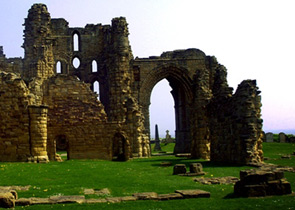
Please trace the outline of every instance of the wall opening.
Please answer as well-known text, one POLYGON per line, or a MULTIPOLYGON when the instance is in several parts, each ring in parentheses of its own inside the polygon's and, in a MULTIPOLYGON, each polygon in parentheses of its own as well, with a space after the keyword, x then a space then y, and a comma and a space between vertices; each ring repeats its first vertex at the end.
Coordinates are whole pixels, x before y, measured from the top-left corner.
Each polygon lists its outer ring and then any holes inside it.
POLYGON ((76 51, 80 51, 80 38, 77 32, 73 34, 73 50, 76 51))
POLYGON ((166 139, 166 131, 168 130, 170 135, 172 139, 169 143, 173 142, 173 140, 175 137, 175 116, 174 101, 173 97, 171 93, 172 89, 169 84, 169 82, 165 79, 164 79, 159 82, 154 87, 151 94, 151 104, 149 108, 150 118, 150 132, 151 139, 155 139, 155 125, 157 124, 158 126, 160 139, 166 139))
POLYGON ((69 159, 68 148, 68 142, 65 135, 59 135, 55 137, 56 145, 56 150, 57 154, 59 154, 63 160, 67 160, 69 159))
POLYGON ((72 62, 73 65, 75 69, 78 69, 80 66, 80 59, 77 57, 75 57, 72 62))
POLYGON ((100 95, 99 82, 97 81, 96 80, 93 84, 93 91, 98 95, 97 99, 99 100, 100 99, 100 95))
POLYGON ((56 66, 56 72, 57 74, 61 74, 62 72, 62 65, 60 61, 57 61, 56 66))
POLYGON ((94 59, 92 62, 92 72, 97 72, 97 63, 94 59))
POLYGON ((126 140, 124 136, 120 133, 116 133, 113 139, 113 161, 126 161, 126 140))

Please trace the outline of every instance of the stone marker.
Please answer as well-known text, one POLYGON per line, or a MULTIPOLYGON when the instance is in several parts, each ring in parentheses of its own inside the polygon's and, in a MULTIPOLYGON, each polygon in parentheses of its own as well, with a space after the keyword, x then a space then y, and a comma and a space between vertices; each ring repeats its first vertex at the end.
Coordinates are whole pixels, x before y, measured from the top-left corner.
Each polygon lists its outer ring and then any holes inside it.
POLYGON ((160 141, 159 136, 158 130, 158 126, 156 123, 155 128, 155 144, 154 151, 161 151, 160 141))
POLYGON ((273 133, 269 132, 267 133, 266 134, 266 142, 273 142, 273 133))
POLYGON ((282 143, 286 143, 286 134, 282 132, 280 132, 279 135, 279 142, 282 143))
POLYGON ((191 163, 190 166, 190 173, 203 173, 203 168, 201 163, 191 163))
POLYGON ((184 164, 176 164, 173 169, 173 175, 184 174, 186 174, 186 165, 184 164))

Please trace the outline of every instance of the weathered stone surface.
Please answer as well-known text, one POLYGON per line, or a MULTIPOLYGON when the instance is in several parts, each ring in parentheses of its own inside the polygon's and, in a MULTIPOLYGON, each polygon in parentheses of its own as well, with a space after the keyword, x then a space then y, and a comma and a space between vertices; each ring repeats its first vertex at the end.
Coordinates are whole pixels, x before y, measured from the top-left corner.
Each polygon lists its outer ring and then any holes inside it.
POLYGON ((83 203, 85 199, 85 196, 78 196, 74 195, 72 196, 50 196, 49 198, 49 202, 54 203, 83 203))
POLYGON ((0 207, 5 208, 14 208, 15 206, 15 201, 17 197, 17 193, 14 191, 9 191, 5 192, 0 192, 0 207))
POLYGON ((62 148, 66 150, 68 159, 87 159, 91 158, 124 161, 134 157, 150 157, 150 138, 149 108, 151 92, 157 82, 165 78, 169 81, 175 102, 176 126, 175 154, 189 154, 190 157, 245 164, 263 161, 262 142, 263 138, 261 112, 261 100, 255 80, 245 80, 239 86, 235 94, 227 82, 227 69, 217 62, 215 56, 208 56, 199 49, 190 49, 165 52, 160 56, 153 56, 149 58, 133 58, 129 38, 128 24, 125 17, 113 18, 111 25, 88 24, 83 28, 72 28, 64 18, 52 19, 46 5, 42 4, 34 4, 29 10, 24 26, 24 40, 25 58, 6 59, 2 46, 0 52, 0 161, 17 161, 48 162, 48 160, 61 160, 56 154, 56 150, 62 148), (98 85, 100 93, 94 93, 95 89, 98 85), (75 59, 79 61, 79 65, 74 64, 75 59))
POLYGON ((202 177, 200 178, 194 178, 193 180, 197 182, 199 182, 203 184, 209 185, 214 184, 235 184, 238 180, 239 182, 239 178, 235 177, 234 177, 228 176, 230 177, 223 177, 207 178, 202 177))
POLYGON ((156 200, 158 198, 158 194, 154 192, 145 192, 141 193, 134 193, 133 196, 137 198, 135 199, 142 200, 156 200))
POLYGON ((273 133, 269 132, 267 133, 266 134, 266 142, 273 142, 273 133))
POLYGON ((176 164, 173 169, 173 175, 184 174, 186 173, 186 165, 184 164, 176 164))
POLYGON ((279 142, 282 143, 286 143, 287 137, 285 133, 281 132, 279 134, 279 142))
POLYGON ((203 173, 203 167, 201 163, 191 163, 190 166, 190 173, 197 173, 195 174, 203 173))
POLYGON ((234 188, 234 192, 237 196, 252 197, 262 196, 277 195, 292 194, 290 183, 284 179, 284 173, 280 171, 262 170, 244 170, 240 172, 240 181, 236 182, 234 188))
POLYGON ((109 202, 104 198, 102 199, 87 199, 83 202, 86 203, 104 203, 109 202))
POLYGON ((172 193, 168 194, 159 194, 158 196, 158 200, 170 200, 181 199, 185 198, 179 193, 172 193))
POLYGON ((201 190, 176 190, 175 193, 179 193, 180 194, 185 198, 206 198, 204 197, 209 198, 210 196, 210 192, 208 192, 201 190))

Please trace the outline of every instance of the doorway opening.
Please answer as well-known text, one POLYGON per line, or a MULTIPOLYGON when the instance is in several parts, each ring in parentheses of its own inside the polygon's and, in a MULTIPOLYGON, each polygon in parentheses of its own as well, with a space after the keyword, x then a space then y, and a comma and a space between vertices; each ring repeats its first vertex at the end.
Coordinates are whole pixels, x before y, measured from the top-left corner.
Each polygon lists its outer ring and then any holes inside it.
POLYGON ((62 160, 69 160, 68 147, 68 142, 65 135, 59 135, 55 138, 56 144, 56 153, 60 156, 62 160))
POLYGON ((113 161, 125 161, 127 160, 126 153, 126 140, 124 136, 120 133, 116 133, 113 139, 113 161))

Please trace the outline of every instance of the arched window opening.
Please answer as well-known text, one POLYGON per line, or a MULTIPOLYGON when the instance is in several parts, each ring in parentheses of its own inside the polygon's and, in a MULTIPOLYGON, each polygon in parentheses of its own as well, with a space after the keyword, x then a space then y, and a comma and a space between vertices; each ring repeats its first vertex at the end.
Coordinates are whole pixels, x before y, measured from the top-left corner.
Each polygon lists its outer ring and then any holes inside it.
POLYGON ((97 63, 94 59, 92 62, 92 72, 97 72, 97 63))
POLYGON ((157 84, 153 89, 151 95, 151 104, 149 108, 150 118, 150 134, 152 139, 156 138, 155 137, 155 126, 157 123, 158 127, 159 135, 160 139, 165 139, 167 135, 168 130, 170 135, 173 139, 175 136, 175 129, 176 125, 175 121, 175 117, 174 100, 172 95, 171 92, 172 89, 166 79, 164 79, 157 83, 157 84))
POLYGON ((60 61, 59 60, 56 64, 56 73, 58 74, 62 73, 62 65, 60 61))
POLYGON ((98 94, 97 100, 98 99, 99 101, 100 97, 99 83, 98 81, 97 81, 96 80, 93 84, 93 91, 97 94, 98 94))
POLYGON ((73 47, 74 51, 80 51, 80 50, 79 35, 76 33, 74 33, 73 36, 73 47))
POLYGON ((73 65, 75 69, 78 69, 80 65, 80 59, 76 57, 75 57, 72 62, 73 65))

